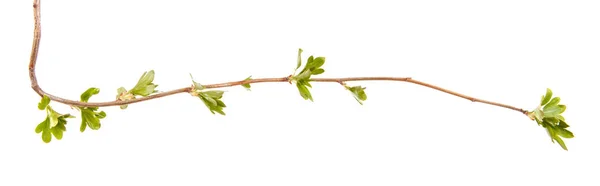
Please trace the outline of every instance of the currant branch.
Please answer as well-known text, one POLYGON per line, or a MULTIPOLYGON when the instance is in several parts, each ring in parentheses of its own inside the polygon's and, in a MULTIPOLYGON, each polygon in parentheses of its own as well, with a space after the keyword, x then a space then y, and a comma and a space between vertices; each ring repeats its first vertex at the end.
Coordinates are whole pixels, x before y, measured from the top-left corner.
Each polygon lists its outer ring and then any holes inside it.
POLYGON ((302 54, 303 50, 299 48, 296 66, 292 74, 285 77, 275 78, 260 78, 254 79, 250 76, 243 80, 223 83, 204 85, 195 81, 191 74, 191 86, 163 92, 157 90, 158 85, 154 84, 155 72, 151 70, 143 73, 134 87, 128 90, 124 87, 117 88, 116 100, 104 102, 87 102, 90 98, 100 92, 100 88, 92 87, 82 93, 79 101, 72 100, 53 95, 42 90, 37 81, 35 70, 41 35, 41 25, 40 0, 34 0, 33 6, 34 10, 34 37, 30 59, 29 72, 32 89, 42 97, 37 109, 46 111, 47 116, 35 129, 35 133, 42 133, 41 137, 44 142, 49 143, 53 136, 58 140, 62 139, 63 133, 66 129, 67 119, 76 117, 70 114, 61 114, 55 111, 49 104, 54 101, 71 106, 80 112, 81 119, 80 132, 84 132, 87 127, 93 130, 98 130, 101 126, 100 120, 106 117, 106 112, 98 110, 101 107, 118 106, 122 109, 126 109, 128 105, 181 93, 187 93, 201 100, 212 114, 217 114, 225 115, 224 109, 226 106, 222 99, 224 94, 223 90, 209 90, 220 88, 241 86, 249 90, 254 83, 280 82, 286 82, 290 84, 295 84, 301 97, 306 100, 314 101, 310 90, 312 86, 311 82, 338 83, 351 94, 358 103, 362 105, 367 99, 365 91, 366 87, 358 86, 348 86, 346 82, 363 81, 398 81, 411 83, 429 88, 472 101, 513 110, 523 114, 546 129, 553 143, 557 141, 563 149, 568 150, 562 138, 574 138, 573 133, 567 130, 569 126, 561 114, 566 110, 566 106, 560 103, 560 97, 552 97, 552 91, 548 88, 539 105, 533 111, 529 111, 508 105, 472 97, 407 77, 356 77, 334 78, 316 78, 312 77, 325 73, 323 66, 327 58, 321 56, 317 57, 309 56, 301 70, 303 62, 302 54))

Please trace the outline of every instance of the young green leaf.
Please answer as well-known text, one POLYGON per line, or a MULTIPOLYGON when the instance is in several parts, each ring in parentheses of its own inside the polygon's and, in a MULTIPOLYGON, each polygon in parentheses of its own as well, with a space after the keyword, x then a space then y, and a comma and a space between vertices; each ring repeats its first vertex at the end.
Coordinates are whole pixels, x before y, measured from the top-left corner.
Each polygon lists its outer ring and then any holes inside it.
POLYGON ((38 109, 40 110, 44 110, 49 103, 50 103, 50 99, 47 95, 43 95, 41 100, 38 104, 38 109))
POLYGON ((215 99, 221 99, 223 95, 224 91, 220 90, 212 90, 210 91, 204 91, 203 93, 208 96, 215 99))
POLYGON ((558 136, 554 136, 553 139, 557 141, 555 142, 558 142, 561 147, 565 150, 568 151, 568 149, 566 145, 562 139, 558 136))
POLYGON ((364 103, 361 103, 367 99, 367 96, 365 92, 363 91, 367 88, 366 87, 356 86, 351 87, 345 86, 347 90, 349 90, 353 95, 357 102, 358 101, 361 105, 364 103))
POLYGON ((309 64, 307 64, 307 69, 308 67, 311 71, 312 70, 316 69, 320 67, 324 64, 325 61, 325 57, 315 57, 317 58, 313 58, 315 59, 311 61, 313 62, 309 64))
POLYGON ((311 71, 309 70, 303 70, 301 73, 296 76, 295 77, 296 80, 307 80, 309 79, 311 75, 311 71))
POLYGON ((158 85, 152 83, 154 79, 154 72, 155 71, 151 70, 143 73, 138 82, 133 89, 132 88, 129 92, 135 95, 143 96, 147 96, 153 93, 158 92, 158 90, 155 90, 158 85))
POLYGON ((574 134, 570 131, 564 128, 556 127, 555 130, 558 135, 564 138, 574 138, 574 134))
POLYGON ((93 130, 98 130, 101 126, 99 118, 95 115, 97 114, 93 111, 89 109, 83 109, 85 110, 81 110, 81 114, 82 122, 80 127, 80 131, 82 132, 85 130, 85 126, 87 126, 91 128, 93 130))
POLYGON ((544 113, 538 108, 534 110, 534 115, 537 120, 542 121, 544 117, 544 113))
POLYGON ((314 101, 313 100, 313 99, 311 94, 307 87, 303 83, 299 82, 297 82, 296 85, 298 89, 301 96, 306 100, 314 101))
POLYGON ((312 75, 318 75, 324 73, 324 69, 320 68, 316 69, 315 68, 312 72, 312 75))
POLYGON ((93 95, 95 95, 99 93, 99 89, 94 87, 88 89, 83 93, 81 94, 80 98, 82 102, 88 102, 89 98, 93 95))
POLYGON ((62 132, 61 128, 54 127, 56 128, 51 129, 51 132, 53 135, 57 140, 61 140, 63 136, 63 130, 62 132))
POLYGON ((299 69, 300 65, 301 67, 302 61, 301 55, 303 51, 301 48, 300 48, 299 47, 297 61, 297 66, 295 70, 299 69))
POLYGON ((61 114, 60 114, 55 111, 49 106, 47 106, 46 109, 47 115, 49 119, 50 128, 55 127, 58 123, 58 119, 61 114))
POLYGON ((550 107, 552 107, 558 105, 560 101, 560 97, 555 97, 551 99, 548 104, 545 105, 543 109, 545 110, 549 108, 550 107))
POLYGON ((547 108, 544 108, 543 113, 544 117, 556 117, 561 114, 562 110, 563 112, 562 108, 557 105, 554 105, 547 108))
MULTIPOLYGON (((251 86, 249 83, 246 83, 241 85, 242 86, 248 90, 250 90, 251 86)), ((251 77, 253 76, 251 76, 247 77, 245 80, 244 78, 245 81, 250 80, 251 80, 251 77)))
POLYGON ((45 143, 49 143, 51 141, 52 135, 51 137, 51 132, 48 130, 44 130, 42 133, 42 139, 45 143))
POLYGON ((551 90, 552 89, 547 88, 546 94, 543 96, 542 97, 541 103, 540 105, 542 106, 548 103, 552 97, 552 93, 553 94, 551 90))
POLYGON ((564 128, 562 129, 567 128, 570 126, 563 120, 560 120, 559 123, 558 127, 560 128, 564 128))
POLYGON ((38 133, 42 132, 42 131, 49 126, 47 126, 49 123, 49 119, 47 116, 46 119, 37 125, 35 129, 35 132, 38 133))
POLYGON ((310 57, 308 58, 304 69, 309 69, 309 66, 311 66, 314 60, 314 56, 310 55, 312 56, 308 56, 310 57))

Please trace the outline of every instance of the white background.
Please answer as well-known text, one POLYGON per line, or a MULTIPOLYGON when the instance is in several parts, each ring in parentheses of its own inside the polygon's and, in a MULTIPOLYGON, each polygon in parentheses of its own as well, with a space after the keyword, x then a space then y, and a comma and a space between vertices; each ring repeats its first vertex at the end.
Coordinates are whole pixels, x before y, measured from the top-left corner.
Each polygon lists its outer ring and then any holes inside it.
MULTIPOLYGON (((600 61, 600 5, 595 1, 344 1, 204 1, 182 0, 163 1, 121 0, 88 1, 80 0, 42 1, 42 39, 37 69, 39 82, 43 89, 58 96, 75 99, 91 85, 102 90, 90 101, 109 101, 114 99, 119 86, 131 88, 144 71, 154 69, 159 90, 165 91, 190 85, 189 72, 202 84, 240 80, 252 74, 254 78, 286 76, 293 72, 298 47, 305 49, 304 58, 312 55, 328 57, 321 77, 384 76, 410 77, 473 96, 529 109, 535 108, 546 88, 550 87, 568 108, 564 114, 576 137, 565 141, 570 151, 564 151, 556 144, 552 144, 544 129, 518 112, 469 101, 423 87, 401 82, 352 82, 348 85, 366 85, 368 99, 362 107, 340 85, 333 83, 314 83, 312 91, 315 102, 303 101, 295 87, 286 83, 254 84, 251 92, 239 87, 227 88, 224 98, 227 116, 212 115, 199 99, 183 94, 131 105, 125 111, 114 107, 102 108, 108 115, 100 130, 79 132, 80 118, 70 120, 64 138, 45 145, 33 128, 44 119, 45 113, 36 109, 39 98, 30 88, 27 67, 33 32, 33 17, 31 1, 3 1, 0 5, 0 38, 1 86, 0 185, 148 185, 450 185, 598 185, 600 139, 597 115, 598 79, 596 64, 600 61)), ((67 106, 53 102, 52 106, 60 112, 78 114, 67 106)))

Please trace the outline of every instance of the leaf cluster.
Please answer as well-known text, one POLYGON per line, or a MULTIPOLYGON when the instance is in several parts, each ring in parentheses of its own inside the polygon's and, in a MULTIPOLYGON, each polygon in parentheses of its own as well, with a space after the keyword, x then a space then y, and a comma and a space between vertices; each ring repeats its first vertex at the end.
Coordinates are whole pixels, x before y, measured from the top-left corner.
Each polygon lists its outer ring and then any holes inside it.
POLYGON ((539 125, 545 128, 553 143, 556 141, 564 150, 568 150, 562 138, 573 138, 574 134, 566 128, 570 127, 569 126, 561 114, 566 111, 566 105, 560 104, 560 97, 553 97, 553 92, 548 88, 545 95, 543 95, 541 99, 540 104, 534 111, 528 113, 528 115, 531 119, 536 121, 539 125))
MULTIPOLYGON (((155 89, 159 86, 153 83, 155 72, 154 74, 154 70, 151 70, 147 72, 144 72, 140 78, 137 83, 132 89, 128 90, 126 88, 122 87, 118 88, 117 90, 117 94, 116 98, 119 100, 123 101, 128 100, 135 99, 135 96, 142 96, 144 97, 159 91, 155 89)), ((126 109, 128 105, 121 105, 120 108, 122 109, 126 109)))
POLYGON ((358 103, 362 105, 364 103, 361 103, 367 99, 367 96, 365 92, 363 91, 367 88, 366 87, 358 86, 354 86, 350 87, 345 85, 344 87, 351 92, 358 103))
POLYGON ((67 114, 61 114, 57 112, 49 105, 51 99, 45 95, 44 95, 41 100, 38 104, 38 110, 45 110, 47 114, 46 118, 40 123, 36 126, 35 131, 37 134, 42 133, 42 139, 45 143, 49 143, 52 139, 53 135, 57 140, 61 140, 63 136, 63 132, 67 130, 65 125, 67 124, 66 118, 74 118, 74 116, 67 114))
MULTIPOLYGON (((246 90, 250 91, 251 86, 250 83, 247 83, 240 85, 246 89, 246 90)), ((246 81, 253 79, 252 78, 252 76, 250 76, 245 79, 243 80, 246 81)))
POLYGON ((312 96, 308 88, 312 88, 312 86, 309 82, 312 75, 317 75, 322 74, 325 70, 320 66, 323 66, 325 62, 326 57, 315 57, 311 55, 307 60, 305 66, 301 71, 296 74, 297 70, 302 66, 302 57, 301 55, 303 51, 302 49, 298 49, 297 64, 294 74, 291 78, 295 82, 300 94, 305 100, 309 100, 313 101, 312 96))
MULTIPOLYGON (((193 89, 191 93, 193 95, 199 98, 200 98, 212 114, 214 114, 218 113, 222 115, 226 115, 223 110, 226 106, 222 100, 221 100, 223 96, 224 92, 225 91, 219 90, 209 90, 207 91, 203 90, 205 87, 199 83, 194 80, 191 74, 190 74, 193 84, 193 89)), ((249 84, 247 88, 249 89, 249 84)), ((246 78, 249 79, 250 77, 246 78)))
MULTIPOLYGON (((46 118, 40 123, 36 126, 35 131, 37 133, 42 133, 42 139, 45 143, 49 143, 53 136, 58 140, 62 140, 63 134, 66 130, 67 118, 75 118, 75 116, 68 114, 61 114, 57 112, 49 105, 51 101, 47 95, 44 95, 38 105, 38 110, 45 110, 47 114, 46 118)), ((80 128, 81 133, 88 127, 94 130, 99 129, 101 125, 99 120, 106 117, 106 113, 103 111, 99 111, 97 107, 74 107, 81 112, 82 122, 80 128)), ((80 95, 81 102, 88 102, 91 96, 95 95, 99 93, 99 89, 93 87, 88 89, 80 95)))
MULTIPOLYGON (((93 130, 98 130, 101 126, 100 119, 102 119, 106 117, 106 113, 104 111, 100 111, 99 112, 98 107, 78 107, 78 108, 81 112, 82 124, 81 122, 80 128, 80 132, 84 132, 87 127, 89 127, 93 130)), ((81 102, 88 102, 89 98, 94 95, 98 94, 100 90, 97 88, 92 87, 92 88, 87 89, 84 93, 81 94, 80 98, 81 102)))

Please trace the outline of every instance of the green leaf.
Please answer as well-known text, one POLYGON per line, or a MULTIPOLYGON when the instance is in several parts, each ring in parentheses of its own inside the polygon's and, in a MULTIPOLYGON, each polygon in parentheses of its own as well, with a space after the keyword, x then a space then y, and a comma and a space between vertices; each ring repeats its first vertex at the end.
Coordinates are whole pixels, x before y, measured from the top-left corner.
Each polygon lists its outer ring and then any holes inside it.
POLYGON ((217 99, 216 102, 217 102, 217 106, 222 107, 226 107, 226 106, 223 101, 222 101, 219 99, 217 99))
POLYGON ((208 96, 215 99, 221 99, 223 95, 224 91, 218 90, 212 90, 210 91, 204 91, 203 93, 208 96))
POLYGON ((45 143, 49 143, 51 140, 51 132, 48 130, 44 130, 42 133, 42 139, 45 143))
POLYGON ((301 67, 302 61, 301 55, 303 51, 300 47, 298 51, 297 63, 296 70, 299 69, 300 65, 301 67))
POLYGON ((560 112, 558 113, 562 114, 565 110, 566 112, 566 105, 558 105, 559 109, 560 107, 560 112))
POLYGON ((98 112, 100 113, 95 113, 95 116, 100 119, 102 119, 106 117, 106 113, 103 111, 98 112))
POLYGON ((80 132, 84 132, 86 130, 87 126, 87 124, 84 118, 82 116, 82 121, 80 125, 80 132))
POLYGON ((61 140, 63 136, 63 131, 59 129, 51 129, 51 131, 54 136, 57 140, 61 140))
POLYGON ((40 110, 44 110, 49 103, 50 103, 50 99, 47 95, 43 95, 40 102, 38 104, 38 109, 40 110))
POLYGON ((313 63, 307 64, 307 68, 312 69, 310 70, 316 69, 320 67, 324 64, 325 60, 325 57, 316 57, 318 58, 313 58, 315 59, 311 62, 313 63))
POLYGON ((556 117, 561 114, 562 110, 563 112, 562 108, 556 105, 546 108, 544 108, 543 113, 544 117, 556 117))
POLYGON ((47 115, 49 119, 50 129, 58 124, 58 117, 61 115, 55 111, 49 106, 46 107, 47 115))
POLYGON ((554 97, 554 99, 553 97, 549 103, 545 105, 543 109, 545 110, 549 108, 550 107, 557 106, 560 101, 560 97, 554 97))
MULTIPOLYGON (((247 84, 242 84, 242 86, 248 90, 250 90, 251 86, 249 83, 245 83, 247 84)), ((253 76, 251 76, 247 77, 245 80, 244 78, 245 81, 250 80, 251 80, 251 77, 253 76)))
POLYGON ((301 80, 301 84, 302 84, 308 87, 312 88, 312 86, 308 80, 301 80))
POLYGON ((81 115, 82 121, 80 127, 80 132, 84 132, 85 131, 87 127, 89 127, 93 130, 97 130, 101 128, 101 124, 100 120, 106 117, 106 113, 103 111, 95 111, 95 108, 83 108, 85 109, 81 109, 81 115))
POLYGON ((144 73, 140 78, 138 82, 133 89, 132 88, 129 92, 135 95, 146 96, 147 96, 153 93, 157 92, 159 91, 155 90, 158 85, 156 85, 152 83, 154 79, 154 72, 155 71, 151 70, 149 71, 144 73))
POLYGON ((295 75, 295 79, 300 80, 307 80, 309 79, 311 75, 311 71, 309 70, 303 70, 301 73, 296 76, 295 75))
POLYGON ((314 69, 316 70, 312 71, 312 75, 318 75, 324 73, 324 69, 320 68, 317 68, 319 69, 314 69))
POLYGON ((80 98, 82 102, 88 102, 89 98, 93 95, 94 95, 98 94, 100 90, 97 88, 93 87, 88 89, 83 93, 81 94, 80 98))
POLYGON ((218 106, 216 100, 209 96, 204 96, 203 98, 208 102, 210 107, 213 107, 218 106))
POLYGON ((552 127, 551 126, 547 126, 546 129, 550 138, 552 142, 553 143, 554 143, 556 134, 555 133, 552 127))
POLYGON ((309 100, 313 101, 313 100, 312 96, 310 92, 306 86, 300 83, 296 83, 296 85, 298 89, 300 94, 305 100, 309 100))
POLYGON ((544 113, 539 109, 541 108, 538 108, 534 110, 534 115, 537 120, 542 121, 544 117, 544 113))
POLYGON ((547 121, 547 122, 552 124, 553 125, 558 125, 559 121, 559 119, 554 117, 547 117, 542 120, 546 121, 547 121))
POLYGON ((554 140, 556 140, 559 144, 564 150, 568 151, 568 148, 567 148, 565 143, 564 142, 560 137, 556 136, 555 135, 554 140))
POLYGON ((558 115, 556 118, 562 121, 565 121, 564 117, 562 115, 558 115))
POLYGON ((42 132, 44 129, 48 128, 49 123, 49 119, 47 116, 46 119, 37 125, 35 129, 35 132, 38 133, 42 132))
POLYGON ((558 127, 561 128, 568 128, 569 126, 564 120, 560 120, 559 123, 558 127))
POLYGON ((556 134, 564 138, 574 138, 574 134, 570 131, 564 128, 557 127, 556 129, 555 127, 555 130, 556 134))
POLYGON ((314 60, 314 56, 311 55, 307 60, 307 62, 305 66, 304 70, 309 70, 311 65, 312 65, 314 60))
POLYGON ((543 96, 542 97, 541 103, 540 105, 542 106, 546 104, 550 101, 551 98, 553 93, 552 93, 551 89, 547 88, 546 94, 543 96))
MULTIPOLYGON (((89 127, 93 130, 98 130, 101 126, 99 118, 96 115, 91 109, 83 109, 82 111, 81 109, 82 125, 86 124, 85 125, 89 127)), ((84 127, 80 127, 80 131, 82 132, 86 129, 81 130, 81 128, 85 128, 84 127)))
POLYGON ((366 87, 356 86, 351 87, 345 86, 347 90, 348 90, 352 93, 354 97, 361 105, 364 103, 361 103, 367 99, 367 96, 365 92, 363 91, 367 88, 366 87))

